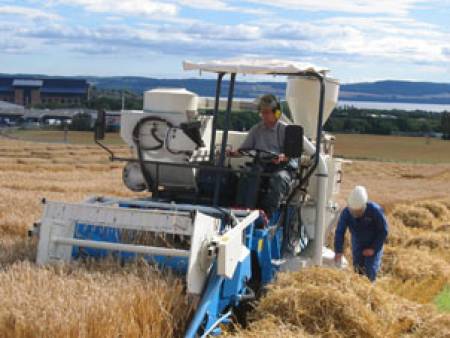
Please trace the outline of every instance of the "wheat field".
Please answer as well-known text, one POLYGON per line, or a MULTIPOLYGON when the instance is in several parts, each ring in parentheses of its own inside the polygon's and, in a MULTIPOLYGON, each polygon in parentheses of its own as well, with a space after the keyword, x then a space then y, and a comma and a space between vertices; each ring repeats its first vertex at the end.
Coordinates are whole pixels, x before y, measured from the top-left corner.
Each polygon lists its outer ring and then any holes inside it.
POLYGON ((336 134, 336 153, 347 158, 376 160, 389 161, 402 161, 414 163, 419 163, 423 162, 430 163, 450 163, 450 142, 435 138, 401 136, 389 135, 349 134, 336 134))
MULTIPOLYGON (((39 218, 42 211, 41 200, 78 201, 94 195, 134 197, 121 183, 122 164, 109 162, 106 154, 96 146, 88 145, 40 143, 0 139, 0 337, 178 337, 182 335, 192 310, 181 279, 157 271, 142 261, 120 267, 114 261, 79 263, 39 268, 33 263, 36 243, 26 238, 27 230, 39 218)), ((450 164, 405 164, 368 161, 355 161, 344 166, 344 180, 340 202, 344 203, 345 197, 355 184, 366 184, 371 198, 385 207, 391 228, 380 278, 374 286, 352 272, 313 268, 297 273, 281 274, 252 312, 250 326, 245 329, 237 327, 226 334, 244 337, 303 337, 317 336, 340 337, 450 337, 450 315, 439 311, 432 302, 450 280, 450 164)), ((125 156, 128 151, 124 146, 114 145, 115 150, 125 156)))

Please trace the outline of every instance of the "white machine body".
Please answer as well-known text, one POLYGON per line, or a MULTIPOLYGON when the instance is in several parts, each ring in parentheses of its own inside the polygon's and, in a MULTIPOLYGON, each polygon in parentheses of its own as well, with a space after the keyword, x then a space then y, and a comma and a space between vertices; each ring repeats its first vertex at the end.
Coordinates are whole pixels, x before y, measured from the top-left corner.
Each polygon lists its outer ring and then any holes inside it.
MULTIPOLYGON (((135 129, 139 122, 145 119, 150 119, 147 123, 141 127, 139 135, 144 160, 174 163, 185 163, 193 160, 198 161, 207 160, 209 155, 209 146, 211 141, 212 121, 211 116, 198 116, 198 95, 184 89, 155 89, 144 92, 144 111, 123 111, 121 115, 121 137, 132 150, 136 156, 138 151, 134 136, 135 129), (203 146, 197 144, 181 129, 180 124, 198 121, 200 125, 200 133, 203 146)), ((195 169, 175 167, 165 167, 159 171, 155 165, 146 164, 147 169, 153 178, 157 176, 160 185, 165 186, 196 189, 195 173, 195 169)), ((132 190, 137 191, 132 187, 145 187, 145 180, 139 174, 142 168, 134 165, 127 167, 127 175, 124 175, 124 182, 132 190)))
POLYGON ((172 116, 170 119, 172 123, 180 123, 194 118, 198 114, 197 110, 198 106, 198 96, 195 94, 183 88, 159 88, 144 92, 144 97, 143 110, 146 112, 158 114, 168 114, 172 116))
MULTIPOLYGON (((287 81, 286 94, 286 99, 288 103, 294 123, 303 126, 305 135, 309 138, 313 138, 316 136, 320 94, 320 84, 316 78, 308 77, 300 77, 290 76, 287 81)), ((338 102, 339 88, 339 81, 325 76, 324 81, 325 91, 324 100, 323 123, 324 125, 338 102)))

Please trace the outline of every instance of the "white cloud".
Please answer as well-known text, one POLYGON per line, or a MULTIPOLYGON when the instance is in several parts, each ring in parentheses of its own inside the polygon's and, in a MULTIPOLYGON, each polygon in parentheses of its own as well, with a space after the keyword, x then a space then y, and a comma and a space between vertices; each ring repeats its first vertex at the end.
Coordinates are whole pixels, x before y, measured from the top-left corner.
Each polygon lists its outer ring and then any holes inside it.
POLYGON ((189 7, 201 9, 205 9, 223 11, 228 11, 230 8, 229 3, 228 5, 226 1, 214 0, 193 0, 189 1, 175 0, 174 2, 178 3, 179 5, 189 7))
MULTIPOLYGON (((441 31, 438 26, 419 22, 408 18, 396 19, 381 17, 375 17, 371 18, 333 18, 325 22, 337 30, 342 28, 353 29, 358 32, 358 35, 350 36, 346 39, 342 40, 336 39, 328 46, 337 51, 348 54, 357 54, 363 56, 375 56, 387 60, 409 61, 420 62, 444 62, 450 60, 443 51, 449 45, 450 35, 449 33, 441 31)), ((324 19, 321 23, 325 23, 324 19)))
POLYGON ((28 7, 5 5, 7 6, 0 6, 0 15, 3 16, 5 15, 10 16, 20 16, 35 20, 39 20, 43 19, 54 20, 60 19, 60 16, 56 14, 51 13, 50 12, 28 7))
POLYGON ((0 22, 0 49, 1 53, 6 54, 24 54, 32 51, 36 46, 33 41, 25 37, 21 37, 17 34, 20 27, 11 27, 10 23, 4 22, 0 22))
POLYGON ((210 0, 192 0, 188 1, 178 0, 171 0, 173 1, 181 6, 185 7, 189 7, 204 10, 209 10, 229 12, 237 12, 256 15, 266 15, 270 13, 266 10, 258 8, 247 8, 245 7, 232 5, 232 1, 210 0))
POLYGON ((254 40, 261 38, 261 28, 254 25, 241 24, 233 25, 218 25, 202 23, 195 23, 186 28, 184 32, 190 35, 194 38, 202 39, 227 40, 239 40, 243 41, 254 40))
POLYGON ((26 41, 19 39, 13 39, 9 38, 7 39, 0 38, 0 48, 2 51, 2 53, 9 54, 22 54, 26 53, 30 51, 30 49, 27 45, 26 41))
POLYGON ((246 1, 259 4, 263 4, 268 6, 277 7, 287 10, 325 11, 334 12, 341 12, 363 14, 378 14, 401 15, 405 15, 413 8, 420 4, 424 4, 429 3, 429 1, 421 0, 343 0, 329 0, 325 1, 309 0, 279 0, 275 1, 263 0, 248 0, 246 1))
POLYGON ((444 52, 449 45, 450 34, 442 31, 436 25, 421 23, 408 18, 374 17, 370 18, 356 17, 339 17, 307 22, 285 21, 281 23, 266 24, 261 26, 261 40, 268 44, 272 43, 274 48, 283 49, 279 52, 289 54, 289 48, 296 51, 301 51, 307 55, 315 56, 323 60, 336 60, 340 58, 351 59, 361 62, 368 58, 374 58, 386 61, 423 62, 428 63, 450 61, 450 57, 444 52))
POLYGON ((103 13, 112 13, 116 15, 141 16, 155 17, 158 16, 175 16, 177 13, 177 6, 173 4, 150 0, 50 0, 49 4, 59 4, 81 6, 88 12, 103 13))
POLYGON ((351 27, 364 31, 369 31, 385 35, 393 35, 398 36, 398 35, 415 37, 420 36, 424 36, 428 38, 431 36, 438 37, 442 37, 443 33, 440 30, 439 26, 428 23, 420 22, 408 17, 386 17, 377 16, 373 17, 332 17, 319 21, 323 24, 328 26, 351 27))

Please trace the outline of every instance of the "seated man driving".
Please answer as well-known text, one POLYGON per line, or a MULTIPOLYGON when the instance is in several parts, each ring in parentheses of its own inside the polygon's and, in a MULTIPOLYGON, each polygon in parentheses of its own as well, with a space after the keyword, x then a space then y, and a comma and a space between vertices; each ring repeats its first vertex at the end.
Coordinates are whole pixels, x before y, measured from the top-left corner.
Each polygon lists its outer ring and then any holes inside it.
MULTIPOLYGON (((261 199, 261 207, 270 217, 276 209, 278 209, 283 199, 288 194, 294 171, 298 168, 298 164, 296 160, 287 158, 283 152, 286 123, 279 120, 282 114, 280 104, 274 95, 270 94, 266 94, 259 98, 258 105, 261 121, 250 129, 246 138, 239 148, 239 151, 253 149, 258 151, 271 153, 275 156, 270 162, 264 163, 264 172, 271 174, 268 184, 268 188, 267 192, 261 199)), ((239 153, 235 151, 229 155, 236 155, 239 153)), ((262 152, 261 157, 265 156, 262 152)))

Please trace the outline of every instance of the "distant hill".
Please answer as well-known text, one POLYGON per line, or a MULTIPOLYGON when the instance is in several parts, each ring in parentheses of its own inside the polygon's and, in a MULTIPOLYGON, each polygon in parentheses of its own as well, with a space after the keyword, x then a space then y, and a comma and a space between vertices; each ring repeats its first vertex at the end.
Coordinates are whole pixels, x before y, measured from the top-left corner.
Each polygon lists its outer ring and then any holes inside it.
MULTIPOLYGON (((436 104, 450 104, 450 83, 442 83, 420 82, 387 80, 368 83, 363 83, 345 84, 341 85, 340 101, 366 101, 389 102, 421 103, 436 104)), ((119 76, 117 77, 85 77, 92 85, 99 89, 112 90, 127 90, 139 94, 143 93, 146 90, 159 87, 184 87, 202 96, 215 96, 215 80, 211 79, 160 79, 141 77, 119 76)), ((253 98, 268 92, 273 93, 278 96, 284 96, 285 88, 285 83, 275 82, 237 82, 235 90, 235 97, 253 98)), ((46 78, 46 75, 0 74, 0 76, 14 76, 22 78, 46 78)), ((221 95, 226 96, 228 88, 228 81, 224 81, 221 95)))
MULTIPOLYGON (((398 81, 380 81, 369 83, 341 84, 340 100, 355 101, 395 102, 441 104, 450 104, 450 83, 436 83, 420 82, 398 81)), ((136 77, 118 77, 100 78, 96 78, 89 78, 89 81, 99 89, 126 89, 137 93, 141 93, 146 90, 158 87, 184 87, 202 96, 215 96, 215 80, 205 79, 159 79, 136 77)), ((235 92, 236 97, 253 98, 268 92, 273 93, 278 96, 284 96, 285 90, 285 83, 275 82, 237 82, 235 92)), ((228 89, 228 81, 225 81, 222 90, 222 95, 225 96, 228 89)))
POLYGON ((450 83, 411 82, 409 81, 390 81, 381 81, 370 83, 363 83, 347 84, 342 86, 340 96, 341 100, 368 101, 399 102, 420 103, 450 104, 450 83))

